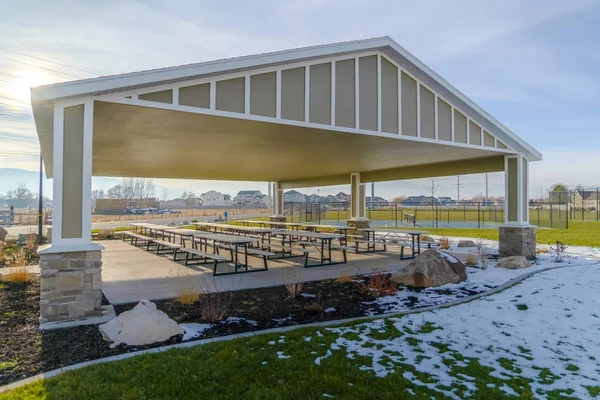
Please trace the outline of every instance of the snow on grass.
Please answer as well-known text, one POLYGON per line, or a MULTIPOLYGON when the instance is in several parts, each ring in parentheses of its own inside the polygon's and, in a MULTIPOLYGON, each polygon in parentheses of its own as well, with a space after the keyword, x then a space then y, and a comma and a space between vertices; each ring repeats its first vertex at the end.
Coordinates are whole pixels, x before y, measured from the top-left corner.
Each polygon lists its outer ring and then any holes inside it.
POLYGON ((180 327, 184 329, 184 335, 181 341, 185 341, 197 338, 201 336, 203 332, 211 328, 212 326, 211 324, 189 323, 187 324, 179 324, 180 327))
POLYGON ((381 297, 371 302, 365 302, 364 304, 377 306, 377 309, 370 309, 366 311, 366 315, 375 315, 382 311, 386 313, 394 313, 411 309, 443 304, 470 297, 477 294, 489 291, 511 280, 529 272, 554 267, 572 265, 582 265, 596 263, 594 259, 581 256, 570 255, 563 263, 556 263, 552 261, 550 255, 538 255, 538 260, 527 269, 516 269, 496 268, 494 263, 491 259, 487 269, 466 267, 468 277, 466 281, 456 284, 449 284, 437 287, 422 289, 412 289, 401 286, 394 295, 381 297))
POLYGON ((588 399, 600 384, 600 310, 600 298, 597 291, 600 286, 600 265, 575 266, 542 272, 503 292, 462 305, 396 318, 380 319, 352 326, 327 329, 338 335, 325 354, 313 361, 320 366, 337 351, 343 351, 349 359, 355 360, 360 368, 382 378, 393 374, 401 363, 405 371, 402 376, 416 385, 427 387, 451 398, 457 399, 475 396, 480 388, 487 390, 501 390, 505 395, 544 398, 550 393, 588 399), (526 304, 527 309, 518 309, 515 304, 526 304))

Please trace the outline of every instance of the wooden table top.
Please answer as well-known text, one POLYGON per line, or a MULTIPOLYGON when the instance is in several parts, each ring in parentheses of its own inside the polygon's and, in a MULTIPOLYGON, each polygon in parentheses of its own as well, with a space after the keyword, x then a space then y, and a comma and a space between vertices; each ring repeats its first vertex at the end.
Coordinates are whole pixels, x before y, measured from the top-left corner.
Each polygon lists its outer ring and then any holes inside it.
POLYGON ((331 233, 324 233, 308 231, 283 230, 281 230, 276 233, 278 234, 292 236, 300 237, 304 237, 318 239, 337 239, 342 238, 345 236, 331 233))

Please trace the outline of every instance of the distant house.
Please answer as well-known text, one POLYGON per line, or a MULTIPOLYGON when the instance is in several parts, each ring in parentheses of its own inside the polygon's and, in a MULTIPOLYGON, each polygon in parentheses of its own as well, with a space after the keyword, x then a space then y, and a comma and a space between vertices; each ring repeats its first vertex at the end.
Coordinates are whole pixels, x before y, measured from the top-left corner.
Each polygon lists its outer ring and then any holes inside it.
POLYGON ((578 191, 574 193, 573 200, 573 205, 574 209, 579 210, 596 210, 600 204, 600 197, 598 191, 594 190, 595 191, 578 191))
POLYGON ((455 201, 450 197, 446 197, 440 196, 438 199, 440 205, 445 206, 447 206, 456 205, 456 201, 455 201))
POLYGON ((284 192, 283 195, 283 201, 286 203, 292 203, 307 202, 306 195, 305 195, 295 190, 289 190, 291 191, 284 192))
POLYGON ((239 206, 247 206, 251 205, 255 203, 255 198, 263 195, 260 190, 245 190, 243 191, 239 191, 237 195, 234 197, 233 201, 234 205, 239 206))
POLYGON ((200 196, 203 202, 203 206, 214 207, 224 207, 231 206, 232 202, 231 195, 222 193, 214 190, 211 190, 205 193, 200 196))
POLYGON ((375 207, 384 207, 388 206, 389 202, 385 199, 381 197, 375 196, 372 200, 372 197, 371 196, 367 196, 366 201, 368 206, 370 207, 371 202, 373 202, 375 207))
POLYGON ((270 204, 269 198, 267 194, 262 194, 258 196, 256 196, 253 200, 253 206, 257 208, 268 208, 270 204))
POLYGON ((327 197, 323 196, 320 196, 316 194, 306 195, 306 201, 312 203, 327 203, 327 197))
POLYGON ((431 205, 432 203, 437 204, 439 203, 439 200, 435 197, 421 195, 419 196, 410 196, 405 199, 402 203, 403 205, 408 206, 412 206, 431 205))
POLYGON ((343 192, 340 192, 334 196, 341 200, 339 201, 349 202, 351 201, 351 197, 350 195, 343 192))

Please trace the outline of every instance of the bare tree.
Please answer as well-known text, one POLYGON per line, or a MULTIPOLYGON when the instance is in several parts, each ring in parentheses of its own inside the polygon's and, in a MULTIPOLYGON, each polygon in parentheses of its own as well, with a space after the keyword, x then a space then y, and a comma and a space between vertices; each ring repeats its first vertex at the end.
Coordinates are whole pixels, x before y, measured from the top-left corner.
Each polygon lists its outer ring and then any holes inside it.
POLYGON ((427 203, 431 205, 431 216, 432 226, 434 229, 435 225, 435 218, 436 220, 435 212, 435 208, 438 201, 436 197, 439 187, 440 186, 436 184, 434 179, 430 179, 430 183, 428 185, 426 189, 427 195, 427 203))
POLYGON ((161 200, 164 202, 166 202, 168 197, 169 191, 169 189, 167 188, 163 188, 161 196, 161 200))
POLYGON ((132 207, 135 200, 154 197, 155 193, 155 186, 154 181, 144 178, 122 178, 120 182, 108 190, 108 198, 124 199, 127 207, 132 207))
POLYGON ((105 189, 95 189, 93 190, 92 191, 92 198, 95 199, 102 199, 106 198, 106 194, 104 190, 105 189))
POLYGON ((392 199, 392 202, 401 203, 405 200, 406 200, 407 197, 403 195, 399 195, 401 196, 397 196, 392 199))
POLYGON ((24 182, 20 181, 18 184, 17 188, 12 190, 8 190, 6 196, 8 199, 17 200, 29 200, 33 199, 37 196, 27 188, 24 182))

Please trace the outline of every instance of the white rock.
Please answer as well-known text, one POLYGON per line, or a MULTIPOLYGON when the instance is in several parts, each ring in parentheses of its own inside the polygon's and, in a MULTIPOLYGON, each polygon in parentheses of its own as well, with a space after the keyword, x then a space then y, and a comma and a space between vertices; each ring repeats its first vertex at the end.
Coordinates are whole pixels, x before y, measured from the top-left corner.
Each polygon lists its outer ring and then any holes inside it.
POLYGON ((99 328, 105 340, 114 342, 111 347, 117 346, 122 343, 133 346, 147 345, 148 344, 165 341, 174 336, 180 334, 184 334, 184 329, 166 315, 163 311, 157 310, 156 305, 148 300, 144 299, 131 310, 120 314, 119 316, 108 322, 99 326, 99 328))

